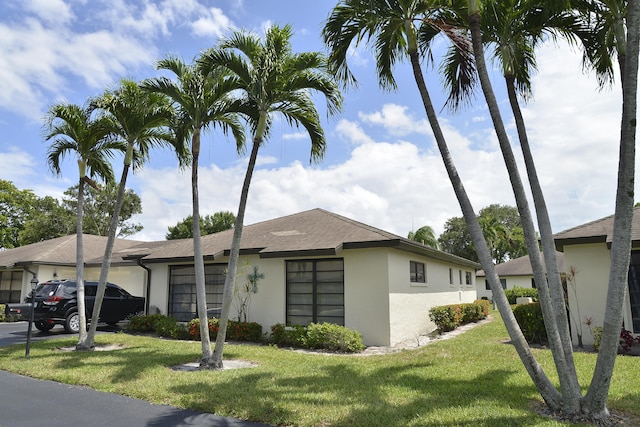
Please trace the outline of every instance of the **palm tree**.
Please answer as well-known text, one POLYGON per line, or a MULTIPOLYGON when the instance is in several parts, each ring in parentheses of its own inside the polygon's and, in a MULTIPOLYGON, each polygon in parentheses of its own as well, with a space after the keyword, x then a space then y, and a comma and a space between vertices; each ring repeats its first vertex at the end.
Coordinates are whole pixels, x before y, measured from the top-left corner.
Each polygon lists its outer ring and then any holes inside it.
MULTIPOLYGON (((562 395, 562 406, 558 410, 570 415, 586 413, 593 418, 603 418, 608 415, 606 400, 622 318, 621 312, 624 300, 624 289, 628 269, 630 249, 630 231, 633 202, 632 191, 633 164, 623 164, 635 156, 633 149, 633 138, 624 139, 624 127, 621 143, 621 159, 616 212, 616 221, 619 251, 614 251, 613 247, 607 310, 611 317, 605 319, 609 335, 608 348, 600 352, 598 360, 603 361, 601 370, 597 368, 588 392, 583 400, 575 370, 562 290, 553 253, 554 247, 550 224, 544 200, 533 162, 517 103, 513 82, 516 72, 508 73, 508 69, 517 70, 515 63, 502 58, 511 102, 516 119, 520 121, 518 129, 521 141, 525 142, 522 147, 536 207, 549 279, 549 288, 544 280, 539 288, 547 331, 560 380, 562 395), (601 355, 610 352, 606 357, 601 355)), ((521 217, 532 264, 537 277, 546 278, 537 252, 532 256, 537 245, 523 187, 518 175, 517 168, 503 124, 484 60, 481 27, 481 11, 478 0, 469 0, 469 21, 479 78, 490 112, 509 174, 521 217)), ((499 27, 509 27, 509 32, 515 29, 516 33, 507 36, 517 41, 520 34, 514 22, 504 18, 499 27)), ((494 19, 500 7, 492 2, 485 2, 486 15, 494 19)), ((532 52, 536 34, 528 40, 532 52)), ((520 70, 529 66, 526 61, 520 61, 520 70)), ((547 26, 555 20, 545 16, 547 26)), ((534 26, 534 31, 541 31, 539 27, 534 26)), ((503 49, 508 43, 499 46, 503 49)), ((536 8, 541 6, 537 1, 536 8)))
POLYGON ((201 240, 201 219, 199 209, 198 176, 198 165, 202 131, 210 127, 218 126, 226 133, 230 130, 235 137, 238 153, 244 149, 245 140, 244 129, 233 109, 235 104, 230 96, 236 85, 234 79, 225 77, 223 69, 217 68, 208 73, 203 70, 200 64, 188 65, 178 58, 171 57, 158 61, 157 68, 172 71, 177 78, 177 82, 163 77, 142 81, 142 87, 152 92, 164 94, 172 100, 176 109, 176 121, 175 126, 177 137, 181 144, 191 136, 192 223, 198 316, 200 320, 202 351, 202 364, 206 365, 213 355, 211 347, 208 326, 204 264, 201 240))
POLYGON ((150 93, 141 89, 136 82, 129 80, 122 80, 119 87, 114 90, 108 90, 101 96, 92 101, 92 106, 106 112, 112 123, 110 130, 112 136, 126 145, 126 151, 117 195, 101 268, 90 328, 85 341, 77 345, 81 350, 90 350, 94 348, 94 340, 108 275, 110 269, 120 210, 126 187, 126 182, 130 166, 140 167, 144 161, 148 159, 150 148, 159 145, 173 145, 173 133, 168 130, 173 114, 167 99, 162 95, 150 93))
POLYGON ((123 150, 123 145, 117 141, 113 141, 108 138, 108 119, 103 116, 93 117, 90 109, 73 104, 60 103, 51 106, 47 115, 45 140, 53 140, 48 150, 47 161, 50 168, 57 175, 61 175, 61 162, 68 155, 76 155, 79 173, 79 189, 77 201, 76 244, 76 277, 78 301, 79 343, 86 339, 87 331, 87 324, 85 303, 83 245, 83 191, 85 183, 97 187, 92 177, 96 177, 102 180, 109 182, 114 180, 111 160, 115 152, 123 150))
POLYGON ((293 53, 290 40, 292 36, 291 27, 287 25, 283 27, 273 26, 268 29, 262 41, 258 35, 242 31, 236 32, 222 41, 219 47, 205 52, 199 60, 208 71, 224 66, 237 82, 241 95, 240 101, 243 112, 248 119, 252 132, 252 147, 240 198, 224 287, 222 311, 212 360, 208 361, 208 366, 219 369, 223 366, 222 359, 226 330, 234 288, 248 191, 260 146, 266 141, 275 115, 279 114, 290 124, 303 127, 311 138, 311 161, 319 161, 323 156, 327 144, 318 112, 311 97, 311 91, 326 96, 328 114, 333 114, 340 110, 342 102, 340 91, 331 76, 326 73, 324 56, 317 52, 293 53))
POLYGON ((415 232, 411 231, 408 234, 408 239, 430 246, 438 250, 438 242, 433 229, 431 226, 426 225, 421 227, 417 230, 415 232))
MULTIPOLYGON (((455 27, 442 20, 457 12, 444 10, 440 7, 448 2, 412 0, 343 0, 334 8, 323 29, 324 40, 330 51, 330 64, 341 79, 348 82, 355 80, 347 65, 347 55, 352 42, 358 43, 364 40, 374 46, 379 82, 383 88, 392 88, 396 86, 392 74, 393 65, 403 55, 409 57, 417 86, 438 147, 461 208, 481 264, 487 275, 498 308, 503 318, 512 341, 527 371, 547 404, 554 409, 561 407, 560 393, 550 381, 533 355, 514 317, 496 273, 491 254, 465 189, 453 161, 438 121, 422 72, 420 59, 436 33, 444 33, 457 49, 459 57, 466 59, 470 56, 468 42, 455 27)), ((470 78, 458 79, 457 84, 470 84, 470 78)), ((463 87, 455 91, 458 95, 467 93, 463 87)), ((454 2, 454 6, 461 7, 461 2, 454 2)), ((462 69, 468 70, 469 66, 462 69)))
POLYGON ((638 53, 640 41, 640 0, 602 0, 577 3, 589 31, 580 35, 583 42, 585 65, 596 70, 599 83, 603 85, 613 80, 613 60, 616 56, 621 77, 623 106, 622 112, 618 177, 613 237, 611 244, 611 262, 602 337, 595 369, 589 388, 583 400, 584 411, 596 419, 606 419, 609 415, 606 403, 616 357, 628 276, 629 260, 631 248, 631 223, 633 218, 637 105, 638 73, 638 53))

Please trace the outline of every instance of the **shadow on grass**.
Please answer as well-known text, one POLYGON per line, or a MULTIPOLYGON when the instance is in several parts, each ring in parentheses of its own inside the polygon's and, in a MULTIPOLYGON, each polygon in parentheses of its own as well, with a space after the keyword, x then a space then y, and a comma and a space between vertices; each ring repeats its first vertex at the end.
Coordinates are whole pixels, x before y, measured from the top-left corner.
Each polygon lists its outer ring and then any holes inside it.
POLYGON ((211 384, 203 381, 196 384, 172 386, 172 391, 181 395, 189 407, 205 411, 229 414, 268 423, 287 425, 378 426, 422 425, 457 426, 530 426, 540 422, 540 417, 532 412, 516 411, 513 416, 504 415, 505 410, 496 410, 497 414, 465 412, 462 408, 510 407, 528 408, 533 388, 515 386, 506 382, 513 372, 502 370, 491 371, 482 376, 454 381, 425 376, 431 366, 427 363, 409 366, 398 366, 376 369, 364 375, 347 365, 337 364, 324 367, 324 373, 292 378, 276 379, 266 372, 255 372, 211 384), (489 380, 494 388, 488 392, 484 386, 489 380), (494 393, 498 386, 504 393, 494 393), (310 408, 302 414, 300 408, 310 408))

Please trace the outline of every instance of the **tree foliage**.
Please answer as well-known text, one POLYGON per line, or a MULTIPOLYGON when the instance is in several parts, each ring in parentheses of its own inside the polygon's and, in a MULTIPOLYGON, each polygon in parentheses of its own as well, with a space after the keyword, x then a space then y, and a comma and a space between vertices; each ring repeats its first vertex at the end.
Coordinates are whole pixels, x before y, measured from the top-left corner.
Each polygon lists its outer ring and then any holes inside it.
MULTIPOLYGON (((499 263, 526 255, 527 250, 517 208, 506 205, 493 204, 481 209, 477 217, 491 251, 495 263, 499 263)), ((478 257, 465 221, 463 217, 454 217, 447 220, 445 224, 445 229, 438 239, 441 250, 478 262, 478 257)))
MULTIPOLYGON (((202 236, 211 234, 231 229, 233 228, 236 218, 232 212, 228 211, 220 211, 210 215, 206 215, 200 218, 200 232, 202 236)), ((165 236, 166 240, 184 239, 193 237, 193 217, 189 215, 174 226, 168 226, 168 232, 165 236)))
MULTIPOLYGON (((49 196, 37 199, 19 235, 19 245, 25 245, 76 233, 76 216, 78 184, 66 190, 61 201, 49 196)), ((84 186, 83 221, 83 234, 106 236, 113 213, 114 202, 117 195, 117 187, 111 184, 97 189, 88 186, 84 186)), ((118 224, 118 237, 125 238, 143 230, 143 225, 131 221, 132 216, 142 213, 141 199, 133 190, 128 189, 125 194, 118 224)))
POLYGON ((426 225, 421 227, 415 231, 410 231, 407 238, 409 239, 437 249, 439 247, 438 242, 433 229, 431 226, 426 225))
POLYGON ((10 181, 0 180, 0 249, 9 249, 20 246, 19 234, 24 230, 26 223, 32 214, 37 204, 37 196, 30 190, 20 190, 10 181))

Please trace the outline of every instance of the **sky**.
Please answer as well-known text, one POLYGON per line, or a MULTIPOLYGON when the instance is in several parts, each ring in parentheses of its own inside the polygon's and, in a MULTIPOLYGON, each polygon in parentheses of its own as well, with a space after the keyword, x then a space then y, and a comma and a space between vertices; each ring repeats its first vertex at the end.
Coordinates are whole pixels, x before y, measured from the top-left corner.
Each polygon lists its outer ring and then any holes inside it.
MULTIPOLYGON (((61 176, 53 175, 46 162, 48 143, 43 137, 44 118, 49 106, 63 101, 83 105, 88 99, 116 86, 122 77, 138 80, 159 76, 155 61, 171 54, 189 62, 235 30, 249 30, 261 34, 272 24, 292 24, 294 35, 292 41, 294 51, 324 51, 320 32, 336 0, 3 0, 0 4, 0 179, 12 181, 19 189, 31 189, 39 196, 59 197, 79 180, 75 158, 64 162, 61 176)), ((353 50, 348 62, 360 85, 344 91, 344 109, 339 115, 327 118, 323 99, 317 100, 328 144, 323 162, 309 163, 310 141, 303 131, 278 120, 265 146, 261 147, 248 198, 245 225, 319 207, 402 236, 427 224, 440 235, 448 218, 462 215, 437 149, 408 62, 396 65, 397 92, 385 92, 378 87, 371 51, 362 46, 353 50)), ((555 233, 614 213, 621 105, 621 93, 618 84, 600 91, 594 76, 582 71, 580 51, 562 44, 545 44, 537 50, 538 71, 533 78, 533 98, 522 108, 555 233)), ((516 206, 485 102, 479 92, 464 110, 453 114, 442 108, 445 98, 438 70, 436 49, 436 67, 424 66, 427 83, 452 155, 476 211, 495 203, 516 206)), ((132 218, 145 228, 130 239, 149 241, 164 239, 168 228, 191 214, 190 170, 179 170, 175 156, 168 148, 152 151, 150 161, 126 181, 142 199, 143 213, 132 218)), ((237 155, 232 141, 218 133, 205 134, 199 169, 201 215, 227 210, 236 213, 248 155, 237 155)), ((519 153, 514 125, 499 70, 492 64, 493 82, 515 150, 519 153)), ((115 159, 116 172, 122 159, 115 159)))

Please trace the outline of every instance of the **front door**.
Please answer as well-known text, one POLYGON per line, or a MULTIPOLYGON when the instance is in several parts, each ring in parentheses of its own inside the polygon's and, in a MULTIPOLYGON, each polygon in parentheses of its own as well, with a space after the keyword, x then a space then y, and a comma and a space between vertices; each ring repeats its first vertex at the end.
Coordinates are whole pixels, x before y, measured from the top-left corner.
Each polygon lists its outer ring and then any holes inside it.
POLYGON ((632 251, 629 270, 629 280, 628 280, 632 325, 624 325, 628 329, 632 329, 634 333, 640 333, 640 251, 632 251))

